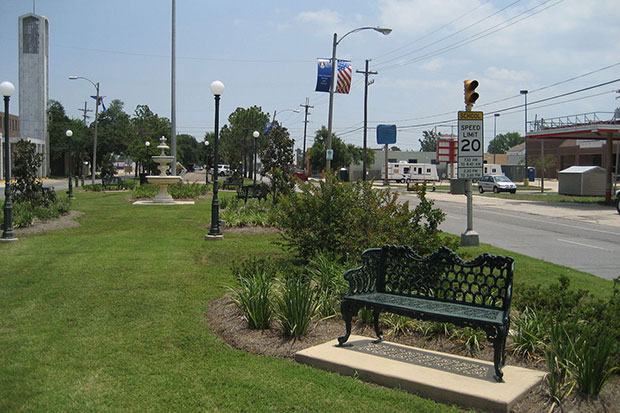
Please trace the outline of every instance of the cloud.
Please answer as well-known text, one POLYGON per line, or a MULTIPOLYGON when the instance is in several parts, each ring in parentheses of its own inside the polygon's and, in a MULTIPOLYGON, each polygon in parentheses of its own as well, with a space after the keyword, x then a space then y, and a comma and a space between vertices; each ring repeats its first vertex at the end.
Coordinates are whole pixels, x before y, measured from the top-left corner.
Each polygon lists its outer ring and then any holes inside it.
POLYGON ((308 23, 313 23, 322 26, 332 27, 340 23, 341 19, 338 13, 332 10, 326 9, 322 9, 317 11, 305 11, 301 12, 297 15, 297 19, 303 22, 308 23))
POLYGON ((521 71, 517 71, 504 68, 498 68, 494 66, 490 66, 484 71, 485 77, 491 80, 500 81, 511 82, 515 82, 515 83, 528 81, 532 79, 531 73, 521 71))

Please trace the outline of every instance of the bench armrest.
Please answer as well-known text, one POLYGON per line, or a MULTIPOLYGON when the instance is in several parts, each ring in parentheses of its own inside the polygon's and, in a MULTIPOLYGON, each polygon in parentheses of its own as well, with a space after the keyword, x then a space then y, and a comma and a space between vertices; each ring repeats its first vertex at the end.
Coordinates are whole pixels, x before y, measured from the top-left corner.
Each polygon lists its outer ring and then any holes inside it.
POLYGON ((366 250, 362 254, 362 264, 360 267, 349 270, 345 272, 344 277, 349 284, 349 289, 347 295, 353 295, 366 293, 376 291, 377 285, 377 280, 380 275, 380 271, 381 249, 376 248, 366 250))

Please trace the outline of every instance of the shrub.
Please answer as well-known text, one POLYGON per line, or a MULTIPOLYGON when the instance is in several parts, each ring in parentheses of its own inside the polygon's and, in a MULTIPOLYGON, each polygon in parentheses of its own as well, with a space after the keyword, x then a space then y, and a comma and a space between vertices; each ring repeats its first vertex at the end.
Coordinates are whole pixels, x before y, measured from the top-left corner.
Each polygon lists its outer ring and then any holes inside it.
MULTIPOLYGON (((30 226, 33 224, 35 219, 46 220, 56 218, 66 214, 70 211, 70 200, 62 198, 56 200, 47 206, 40 205, 35 207, 31 203, 19 201, 13 203, 12 218, 12 224, 14 228, 22 228, 30 226)), ((2 204, 2 209, 0 212, 0 226, 1 228, 4 221, 4 201, 2 204)))
POLYGON ((302 277, 290 277, 281 284, 281 294, 276 300, 277 316, 284 334, 289 337, 297 338, 306 334, 317 307, 315 296, 311 284, 302 277))
POLYGON ((168 187, 168 191, 171 196, 175 199, 190 199, 197 198, 202 195, 206 194, 208 189, 206 185, 201 183, 177 183, 179 184, 169 185, 168 187))
POLYGON ((86 191, 99 192, 103 191, 103 187, 102 184, 86 184, 82 186, 82 189, 86 191))
POLYGON ((514 303, 515 307, 520 310, 524 310, 527 307, 531 307, 544 310, 550 313, 551 316, 558 321, 562 321, 575 314, 578 308, 583 304, 585 299, 589 298, 589 293, 585 290, 578 290, 570 289, 570 279, 562 274, 558 279, 557 283, 544 287, 539 285, 523 287, 516 292, 514 303))
POLYGON ((12 193, 12 201, 17 202, 28 203, 33 208, 37 206, 51 206, 56 200, 56 194, 52 191, 44 191, 42 182, 37 176, 38 170, 42 164, 43 154, 36 152, 36 145, 31 142, 22 139, 17 142, 15 156, 12 170, 14 174, 15 183, 11 185, 12 193))
POLYGON ((247 203, 237 198, 223 198, 228 200, 224 203, 225 207, 220 210, 220 216, 222 220, 226 222, 226 226, 231 227, 240 227, 252 225, 259 226, 271 226, 270 212, 271 208, 271 202, 261 202, 256 199, 249 199, 247 203))
POLYGON ((100 174, 101 178, 109 178, 114 177, 116 173, 116 169, 114 165, 114 158, 112 154, 108 153, 103 156, 100 166, 101 170, 100 174))
POLYGON ((458 240, 443 238, 438 227, 446 216, 442 211, 434 207, 433 201, 426 199, 426 188, 422 186, 416 190, 420 203, 410 211, 408 201, 402 204, 398 202, 398 194, 385 190, 372 189, 372 182, 340 183, 332 176, 327 182, 316 184, 299 182, 301 193, 292 193, 282 198, 275 211, 273 220, 282 232, 282 242, 283 246, 294 251, 300 259, 306 260, 323 252, 331 252, 344 262, 350 257, 358 257, 364 249, 388 244, 409 245, 417 252, 423 255, 447 244, 455 250, 458 246, 458 240))

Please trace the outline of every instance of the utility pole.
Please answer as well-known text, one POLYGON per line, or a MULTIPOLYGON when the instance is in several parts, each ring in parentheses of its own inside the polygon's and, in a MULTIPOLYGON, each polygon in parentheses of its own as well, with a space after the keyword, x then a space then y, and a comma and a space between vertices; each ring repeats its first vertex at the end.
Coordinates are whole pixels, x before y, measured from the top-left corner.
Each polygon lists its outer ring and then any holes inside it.
POLYGON ((308 174, 308 171, 306 159, 306 139, 308 119, 308 115, 310 114, 308 110, 310 108, 314 108, 314 106, 309 105, 309 99, 307 96, 305 106, 304 104, 300 104, 300 106, 305 108, 304 128, 303 147, 302 158, 303 168, 308 174))
POLYGON ((83 112, 83 121, 86 126, 86 120, 90 117, 86 114, 89 112, 91 112, 93 111, 87 108, 87 103, 85 100, 84 105, 84 109, 78 109, 78 110, 83 112))
MULTIPOLYGON (((374 79, 369 81, 369 75, 373 74, 379 74, 375 71, 369 71, 369 65, 370 59, 365 59, 365 71, 357 70, 356 73, 363 73, 365 76, 364 108, 364 116, 363 139, 363 159, 362 180, 366 182, 367 174, 366 168, 367 156, 367 118, 368 96, 368 86, 374 83, 374 79)), ((387 174, 386 177, 387 180, 387 174)))

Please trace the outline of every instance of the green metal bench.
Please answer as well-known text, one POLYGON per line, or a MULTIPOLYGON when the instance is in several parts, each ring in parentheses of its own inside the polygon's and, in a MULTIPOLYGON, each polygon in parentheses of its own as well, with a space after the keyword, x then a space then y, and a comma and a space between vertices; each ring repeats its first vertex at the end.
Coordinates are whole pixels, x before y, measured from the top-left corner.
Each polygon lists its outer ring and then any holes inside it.
POLYGON ((233 190, 238 189, 236 190, 241 189, 243 185, 244 179, 243 177, 228 177, 230 178, 226 178, 222 185, 222 189, 231 189, 233 190))
POLYGON ((383 334, 379 327, 379 316, 381 312, 388 312, 423 320, 449 322, 459 326, 467 326, 484 329, 488 340, 494 345, 494 356, 495 380, 502 381, 502 368, 505 362, 505 344, 510 324, 509 316, 512 292, 514 261, 511 257, 483 254, 471 261, 465 262, 454 252, 444 247, 425 257, 421 257, 408 246, 385 246, 366 250, 362 255, 363 266, 348 271, 343 275, 349 284, 349 291, 342 297, 341 310, 346 327, 346 334, 338 338, 339 346, 344 346, 350 336, 352 319, 361 308, 372 309, 375 332, 379 341, 383 340, 383 334))
POLYGON ((107 178, 102 178, 102 184, 103 190, 112 189, 110 188, 114 187, 117 189, 126 189, 126 186, 123 180, 119 177, 105 177, 107 178))
POLYGON ((266 200, 268 195, 268 189, 263 185, 246 185, 248 186, 243 186, 237 190, 237 198, 243 199, 246 204, 247 200, 251 198, 255 198, 259 200, 266 200))

